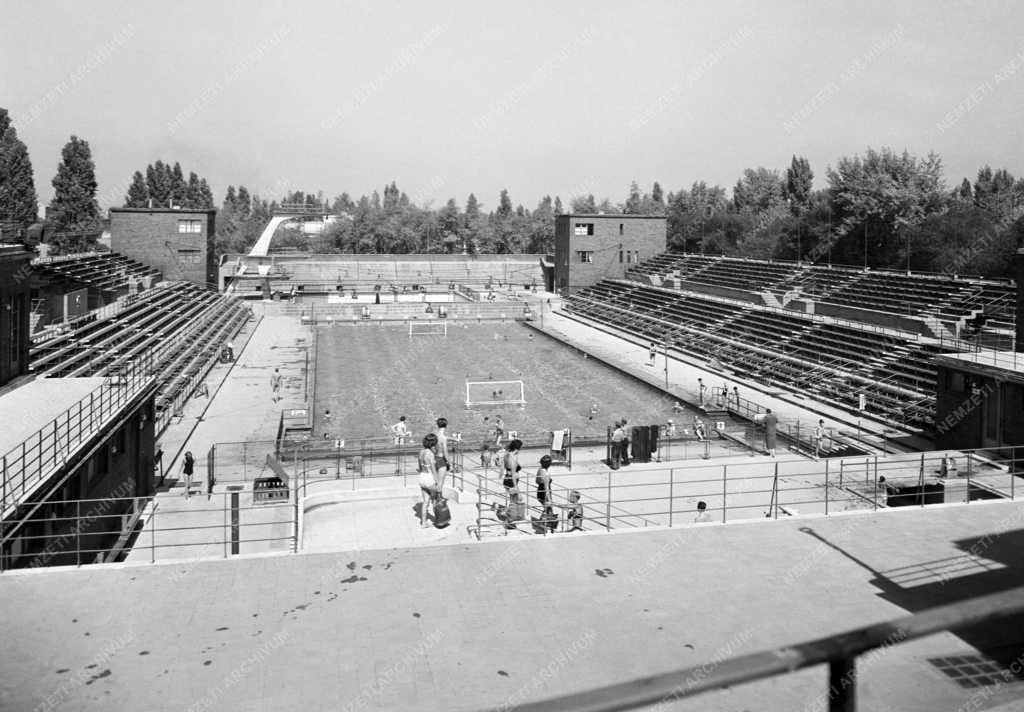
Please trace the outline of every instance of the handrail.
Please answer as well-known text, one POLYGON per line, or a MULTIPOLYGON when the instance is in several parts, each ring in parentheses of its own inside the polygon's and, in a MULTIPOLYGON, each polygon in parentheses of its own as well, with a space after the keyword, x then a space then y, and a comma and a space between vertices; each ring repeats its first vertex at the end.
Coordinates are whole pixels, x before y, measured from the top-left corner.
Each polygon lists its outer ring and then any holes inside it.
POLYGON ((1009 590, 932 608, 919 613, 800 643, 664 673, 521 705, 518 712, 616 712, 697 695, 740 684, 790 673, 820 664, 830 665, 830 686, 822 697, 828 697, 830 711, 852 710, 855 699, 856 657, 872 650, 885 648, 945 631, 956 631, 974 625, 997 621, 1024 613, 1024 586, 1009 590))
POLYGON ((121 374, 109 378, 100 386, 49 422, 32 435, 2 455, 2 494, 0 498, 0 512, 15 504, 30 486, 40 480, 46 472, 58 465, 65 452, 85 441, 104 426, 108 417, 136 397, 153 379, 152 370, 153 366, 152 351, 148 351, 143 356, 129 363, 121 374))

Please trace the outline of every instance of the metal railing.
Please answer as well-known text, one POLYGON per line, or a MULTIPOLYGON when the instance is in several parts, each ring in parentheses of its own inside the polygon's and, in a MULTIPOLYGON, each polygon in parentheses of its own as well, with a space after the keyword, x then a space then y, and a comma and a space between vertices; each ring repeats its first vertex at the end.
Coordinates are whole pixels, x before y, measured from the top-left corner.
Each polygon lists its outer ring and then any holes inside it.
MULTIPOLYGON (((13 532, 0 539, 0 570, 62 565, 81 565, 114 562, 131 558, 152 563, 163 560, 199 558, 271 551, 294 552, 298 550, 298 507, 291 491, 287 501, 279 503, 253 504, 253 492, 229 491, 164 499, 158 504, 152 497, 114 497, 95 499, 47 501, 46 507, 50 515, 18 521, 8 528, 13 532), (164 519, 177 522, 175 526, 162 526, 164 519)), ((202 485, 194 485, 193 490, 202 490, 202 485)))
POLYGON ((98 388, 59 415, 31 436, 5 453, 0 460, 2 467, 2 493, 0 497, 0 512, 20 502, 33 485, 43 480, 51 472, 63 464, 68 454, 103 428, 109 419, 133 399, 153 381, 153 351, 148 351, 131 362, 127 362, 119 375, 111 376, 98 388))
POLYGON ((658 526, 658 522, 627 511, 611 501, 586 501, 581 498, 578 504, 581 510, 580 521, 577 528, 573 528, 570 513, 575 505, 570 496, 573 490, 553 483, 546 502, 542 502, 531 494, 532 480, 521 473, 519 484, 516 489, 522 499, 524 514, 523 519, 511 521, 497 516, 498 507, 504 507, 507 511, 511 503, 508 491, 502 483, 503 477, 501 469, 485 467, 481 471, 473 467, 471 474, 477 478, 477 519, 474 533, 479 540, 488 529, 498 529, 506 536, 513 531, 539 533, 545 535, 558 532, 598 530, 609 531, 614 528, 644 528, 650 526, 658 526), (553 530, 542 525, 542 519, 546 506, 550 506, 557 517, 557 525, 553 530), (527 529, 519 529, 521 523, 527 529))
MULTIPOLYGON (((414 483, 417 472, 417 455, 421 448, 417 441, 395 446, 393 438, 379 437, 340 440, 312 438, 292 441, 284 435, 277 440, 215 443, 206 457, 217 483, 248 483, 258 478, 270 476, 265 457, 270 453, 296 475, 310 481, 351 479, 353 488, 357 479, 367 478, 401 477, 406 485, 411 477, 414 483)), ((448 442, 450 459, 456 470, 461 470, 466 445, 453 439, 448 442)))
POLYGON ((670 702, 766 678, 776 677, 823 664, 829 666, 828 686, 820 698, 831 712, 853 712, 856 708, 857 657, 873 650, 883 649, 945 631, 958 631, 970 626, 1002 620, 1024 613, 1024 586, 1013 589, 929 609, 919 613, 797 644, 654 675, 519 706, 519 712, 611 712, 670 702))
MULTIPOLYGON (((1012 448, 824 458, 820 461, 800 460, 714 464, 682 467, 642 468, 633 465, 625 469, 590 472, 551 472, 555 492, 579 491, 590 524, 606 530, 644 526, 674 526, 695 522, 698 502, 705 502, 707 515, 723 523, 737 520, 819 514, 829 515, 841 511, 872 511, 882 508, 968 502, 979 499, 1015 499, 1017 475, 1024 469, 1024 445, 1012 448)), ((499 470, 469 466, 464 473, 478 478, 478 492, 502 502, 506 496, 499 470)), ((533 477, 523 468, 518 489, 530 502, 535 502, 533 477)))

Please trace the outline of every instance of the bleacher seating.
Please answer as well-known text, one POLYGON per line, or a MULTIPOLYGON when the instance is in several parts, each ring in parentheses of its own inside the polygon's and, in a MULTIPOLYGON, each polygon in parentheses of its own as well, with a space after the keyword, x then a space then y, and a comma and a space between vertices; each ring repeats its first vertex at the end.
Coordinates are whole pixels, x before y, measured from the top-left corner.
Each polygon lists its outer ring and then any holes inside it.
POLYGON ((238 257, 225 263, 232 267, 230 290, 237 295, 250 296, 261 294, 269 280, 271 291, 290 292, 293 287, 306 294, 334 293, 341 284, 345 290, 355 289, 364 293, 379 285, 386 288, 392 285, 409 287, 419 285, 430 287, 446 286, 450 283, 481 286, 490 283, 522 288, 531 285, 543 285, 543 275, 537 256, 511 256, 506 260, 465 259, 456 261, 434 260, 413 256, 408 259, 371 261, 344 259, 344 254, 331 259, 321 255, 303 259, 261 258, 238 257))
POLYGON ((161 277, 160 271, 113 252, 105 252, 71 256, 67 258, 58 257, 34 260, 32 268, 42 276, 56 281, 69 280, 104 292, 121 293, 128 291, 130 279, 148 281, 151 285, 160 281, 161 277))
POLYGON ((923 427, 932 425, 936 384, 934 370, 927 365, 932 355, 950 349, 879 329, 860 328, 799 313, 761 307, 622 280, 606 280, 570 296, 564 304, 569 312, 600 322, 606 328, 647 339, 668 341, 669 347, 765 383, 775 384, 848 408, 857 408, 861 393, 867 397, 867 412, 895 424, 923 427))
POLYGON ((121 311, 105 318, 82 322, 76 329, 34 346, 30 352, 32 370, 43 376, 117 376, 129 363, 142 358, 150 359, 159 385, 157 396, 158 414, 179 405, 219 356, 224 343, 233 338, 252 314, 240 301, 226 298, 207 288, 187 282, 173 282, 145 291, 121 311))
POLYGON ((627 279, 700 292, 705 287, 723 286, 758 293, 768 290, 783 304, 800 299, 918 318, 936 318, 950 327, 962 319, 982 310, 989 317, 988 330, 1013 330, 1016 288, 1011 283, 934 274, 910 274, 892 271, 865 271, 857 268, 823 266, 668 252, 653 257, 629 270, 627 279))

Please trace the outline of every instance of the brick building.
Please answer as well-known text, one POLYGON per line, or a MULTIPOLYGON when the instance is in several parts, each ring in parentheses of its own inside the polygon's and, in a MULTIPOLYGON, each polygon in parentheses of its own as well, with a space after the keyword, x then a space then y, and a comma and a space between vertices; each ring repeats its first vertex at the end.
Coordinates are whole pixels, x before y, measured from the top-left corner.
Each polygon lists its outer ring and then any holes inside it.
POLYGON ((19 244, 0 244, 0 386, 27 372, 29 367, 31 292, 30 265, 34 253, 19 244))
POLYGON ((569 214, 556 216, 555 229, 555 290, 564 295, 608 278, 621 278, 632 265, 667 250, 667 219, 662 216, 611 214, 569 214))
POLYGON ((165 279, 190 281, 199 284, 216 286, 217 274, 214 250, 215 218, 217 210, 208 210, 177 208, 110 208, 111 250, 149 266, 160 269, 165 279))

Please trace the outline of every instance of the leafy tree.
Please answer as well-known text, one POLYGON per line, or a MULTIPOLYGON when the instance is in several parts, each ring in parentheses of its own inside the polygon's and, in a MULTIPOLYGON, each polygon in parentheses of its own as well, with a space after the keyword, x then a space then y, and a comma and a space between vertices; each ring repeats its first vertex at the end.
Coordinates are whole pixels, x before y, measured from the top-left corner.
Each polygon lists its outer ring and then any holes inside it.
POLYGON ((658 181, 655 181, 653 185, 651 194, 652 200, 655 205, 660 205, 663 209, 665 204, 662 187, 658 181))
POLYGON ((141 171, 135 171, 125 199, 125 203, 124 207, 137 208, 144 208, 148 206, 149 197, 149 192, 146 180, 141 171))
POLYGON ((502 189, 499 198, 499 205, 497 209, 496 214, 499 219, 504 219, 510 216, 513 210, 509 194, 507 189, 502 189))
POLYGON ((167 207, 172 196, 172 180, 171 169, 161 160, 157 160, 154 164, 147 166, 146 175, 147 186, 150 199, 152 199, 154 207, 167 207))
POLYGON ((792 212, 798 215, 807 209, 811 195, 814 175, 806 158, 794 155, 791 160, 791 165, 786 171, 785 195, 789 201, 792 212))
POLYGON ((99 222, 99 207, 96 199, 97 185, 95 174, 95 167, 88 142, 73 135, 62 150, 62 158, 52 183, 55 193, 50 205, 59 228, 66 230, 86 230, 95 228, 99 222))
POLYGON ((184 204, 187 193, 187 185, 180 164, 175 161, 170 177, 170 196, 173 200, 175 205, 180 205, 184 204))
POLYGON ((755 169, 746 169, 734 188, 733 198, 736 209, 741 210, 749 210, 753 212, 763 212, 771 210, 782 203, 784 198, 784 185, 778 171, 761 167, 755 169))
POLYGON ((877 151, 868 147, 865 156, 842 157, 835 168, 828 167, 827 173, 834 211, 841 221, 845 234, 839 252, 846 261, 855 262, 859 246, 863 244, 864 259, 872 266, 889 266, 896 263, 905 226, 918 224, 928 215, 945 210, 949 197, 944 187, 941 159, 934 153, 921 160, 905 152, 897 154, 887 147, 877 151))
POLYGON ((213 209, 214 205, 214 200, 212 192, 205 178, 201 178, 199 182, 199 189, 198 193, 199 197, 198 207, 205 209, 213 209))
POLYGON ((249 192, 245 186, 239 186, 235 203, 235 209, 243 220, 250 217, 252 209, 252 201, 249 192))
POLYGON ((355 204, 347 192, 344 192, 334 200, 331 207, 332 211, 337 214, 344 213, 351 213, 355 208, 355 204))
POLYGON ((626 214, 640 214, 642 206, 642 198, 638 184, 635 180, 631 182, 629 194, 623 206, 622 212, 626 214))
POLYGON ((973 191, 970 181, 965 177, 959 187, 953 191, 953 198, 959 202, 965 204, 973 204, 973 191))
POLYGON ((450 198, 442 209, 438 213, 438 228, 443 236, 451 235, 456 236, 460 234, 462 221, 460 217, 458 207, 454 198, 450 198))
POLYGON ((974 201, 977 206, 984 208, 998 215, 1014 217, 1016 208, 1021 202, 1024 197, 1024 191, 1011 173, 1005 169, 998 169, 994 171, 987 165, 978 171, 978 179, 974 185, 974 201))
POLYGON ((38 217, 38 202, 34 184, 34 173, 26 145, 18 138, 16 130, 7 117, 7 111, 0 108, 0 220, 13 222, 18 225, 19 231, 35 222, 38 217))
POLYGON ((544 196, 530 217, 529 224, 529 232, 526 249, 529 253, 552 253, 554 249, 554 220, 555 214, 551 196, 544 196))
POLYGON ((589 194, 585 196, 577 196, 572 199, 570 204, 572 213, 577 214, 591 214, 597 212, 597 206, 593 194, 589 194))

